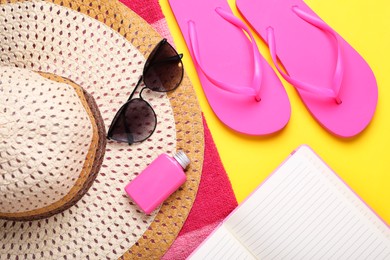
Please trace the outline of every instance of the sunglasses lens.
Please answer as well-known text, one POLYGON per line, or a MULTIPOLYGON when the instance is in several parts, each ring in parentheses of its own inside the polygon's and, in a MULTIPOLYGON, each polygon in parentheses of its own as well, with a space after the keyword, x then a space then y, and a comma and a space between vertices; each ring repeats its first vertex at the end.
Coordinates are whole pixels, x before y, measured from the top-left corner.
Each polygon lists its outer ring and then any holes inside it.
POLYGON ((177 53, 175 49, 166 41, 161 41, 152 52, 149 57, 146 63, 143 75, 144 77, 144 82, 147 87, 153 91, 164 92, 170 91, 178 87, 182 79, 183 75, 183 67, 182 63, 181 58, 177 53))
POLYGON ((143 141, 152 135, 155 129, 157 121, 156 116, 151 106, 145 101, 137 98, 138 99, 133 99, 124 105, 118 112, 114 119, 109 131, 108 138, 121 142, 125 142, 130 144, 143 141))

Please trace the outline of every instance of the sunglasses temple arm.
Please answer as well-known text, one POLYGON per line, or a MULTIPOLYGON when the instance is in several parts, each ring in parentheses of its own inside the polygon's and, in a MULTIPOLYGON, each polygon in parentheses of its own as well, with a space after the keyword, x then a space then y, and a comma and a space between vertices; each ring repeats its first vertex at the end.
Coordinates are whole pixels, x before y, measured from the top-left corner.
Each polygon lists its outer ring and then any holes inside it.
POLYGON ((127 101, 131 100, 135 93, 138 87, 141 83, 143 79, 143 77, 142 75, 137 83, 135 88, 134 88, 127 101))
POLYGON ((153 64, 151 64, 151 66, 158 65, 158 64, 162 64, 170 62, 176 62, 182 59, 183 55, 184 54, 177 54, 177 55, 166 58, 157 62, 153 62, 153 64))
POLYGON ((177 54, 177 55, 170 57, 167 58, 161 61, 161 62, 168 61, 166 62, 173 61, 177 61, 182 59, 183 58, 183 54, 177 54))

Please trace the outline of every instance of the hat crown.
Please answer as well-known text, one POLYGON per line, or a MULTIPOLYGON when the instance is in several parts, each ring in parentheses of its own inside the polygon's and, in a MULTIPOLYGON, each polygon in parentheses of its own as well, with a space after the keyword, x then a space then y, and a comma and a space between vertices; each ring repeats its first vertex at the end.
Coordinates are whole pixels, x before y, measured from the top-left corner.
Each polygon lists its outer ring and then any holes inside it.
POLYGON ((59 203, 65 196, 69 196, 71 191, 76 184, 82 171, 90 148, 93 135, 93 129, 91 121, 76 91, 72 86, 47 79, 31 71, 16 68, 0 67, 0 152, 0 214, 11 214, 38 211, 42 212, 43 208, 53 208, 55 203, 59 203))

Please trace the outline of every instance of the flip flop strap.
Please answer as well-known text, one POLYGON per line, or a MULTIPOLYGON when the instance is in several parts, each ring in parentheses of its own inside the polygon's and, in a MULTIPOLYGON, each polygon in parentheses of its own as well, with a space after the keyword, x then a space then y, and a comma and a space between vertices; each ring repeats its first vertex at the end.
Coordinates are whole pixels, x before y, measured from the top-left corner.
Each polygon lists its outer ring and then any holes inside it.
POLYGON ((232 93, 239 94, 254 96, 257 101, 261 101, 260 94, 262 80, 261 65, 261 57, 258 49, 254 39, 248 27, 241 21, 233 15, 224 10, 220 7, 218 7, 214 10, 224 19, 235 26, 246 32, 250 37, 252 48, 254 64, 254 70, 252 82, 253 87, 243 86, 238 87, 228 83, 217 80, 208 73, 206 71, 201 63, 199 51, 199 46, 196 39, 198 39, 195 26, 195 22, 191 20, 188 21, 189 37, 190 48, 193 55, 192 56, 195 62, 201 70, 204 75, 208 78, 208 80, 216 86, 224 90, 232 93))
POLYGON ((332 82, 332 88, 322 87, 295 79, 286 74, 280 67, 277 62, 276 49, 274 30, 271 26, 267 28, 267 41, 269 46, 270 52, 273 62, 275 66, 279 72, 287 82, 300 89, 310 93, 319 95, 325 97, 334 98, 339 105, 342 102, 339 97, 339 93, 343 77, 344 69, 344 62, 341 53, 341 45, 337 33, 329 26, 324 22, 318 18, 305 12, 296 6, 292 6, 292 11, 299 17, 308 23, 329 34, 335 38, 337 45, 337 59, 332 82))

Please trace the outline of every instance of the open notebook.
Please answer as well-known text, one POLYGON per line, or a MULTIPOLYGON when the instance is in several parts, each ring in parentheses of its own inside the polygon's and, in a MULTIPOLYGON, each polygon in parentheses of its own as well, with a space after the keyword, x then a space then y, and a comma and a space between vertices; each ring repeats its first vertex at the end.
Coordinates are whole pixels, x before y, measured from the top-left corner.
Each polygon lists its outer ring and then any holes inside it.
POLYGON ((390 228, 353 192, 345 184, 308 146, 301 146, 265 181, 234 211, 223 222, 189 258, 196 259, 390 259, 390 228))

